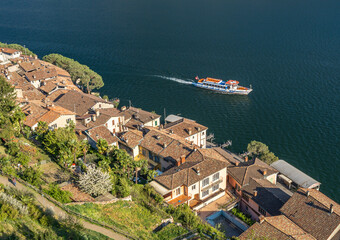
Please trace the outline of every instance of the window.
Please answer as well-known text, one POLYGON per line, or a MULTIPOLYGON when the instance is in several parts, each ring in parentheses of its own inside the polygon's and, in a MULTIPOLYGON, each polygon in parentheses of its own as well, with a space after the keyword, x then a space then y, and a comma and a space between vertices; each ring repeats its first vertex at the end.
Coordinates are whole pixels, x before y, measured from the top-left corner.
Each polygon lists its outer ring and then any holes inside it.
POLYGON ((57 124, 54 124, 49 127, 52 129, 53 129, 57 128, 57 124))
POLYGON ((202 194, 202 198, 203 198, 208 195, 209 195, 209 190, 205 190, 207 191, 203 191, 202 194))
POLYGON ((158 122, 156 120, 155 122, 155 126, 157 126, 158 122))
POLYGON ((115 125, 115 121, 113 119, 112 121, 112 125, 115 125))
POLYGON ((214 192, 218 190, 219 188, 219 184, 215 185, 214 185, 212 189, 212 192, 214 192))
POLYGON ((180 187, 176 189, 176 195, 180 195, 181 193, 181 188, 180 187))
POLYGON ((68 118, 66 121, 68 124, 71 120, 71 118, 68 118))
POLYGON ((145 156, 147 156, 147 153, 145 149, 142 149, 142 154, 145 156))
POLYGON ((204 178, 202 185, 202 187, 204 187, 209 184, 209 177, 205 179, 204 178))
POLYGON ((259 212, 264 216, 266 216, 266 211, 259 206, 258 209, 259 212))
POLYGON ((219 178, 219 171, 217 174, 216 172, 213 176, 213 182, 217 181, 219 178))
POLYGON ((206 132, 202 132, 202 137, 205 133, 206 132))
POLYGON ((192 190, 195 190, 196 188, 196 184, 192 186, 192 190))
POLYGON ((157 156, 154 157, 155 161, 155 162, 159 163, 160 161, 159 157, 157 156))

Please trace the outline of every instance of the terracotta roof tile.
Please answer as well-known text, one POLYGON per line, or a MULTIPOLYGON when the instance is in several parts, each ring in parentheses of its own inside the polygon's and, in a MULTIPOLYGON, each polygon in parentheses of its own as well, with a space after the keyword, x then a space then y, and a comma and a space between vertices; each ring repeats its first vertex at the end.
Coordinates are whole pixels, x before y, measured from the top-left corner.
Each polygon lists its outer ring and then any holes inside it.
POLYGON ((279 172, 260 160, 256 158, 255 160, 250 160, 247 162, 240 163, 239 166, 236 166, 228 168, 228 173, 242 186, 243 186, 249 183, 250 178, 259 179, 264 178, 263 171, 266 170, 267 172, 267 176, 279 172))
POLYGON ((282 215, 278 216, 264 218, 263 222, 254 224, 246 231, 239 236, 241 240, 258 238, 265 237, 269 239, 275 239, 279 240, 283 239, 308 240, 315 240, 315 238, 311 235, 306 232, 286 217, 282 215))
POLYGON ((25 62, 23 62, 19 63, 19 65, 25 72, 29 72, 40 68, 42 67, 42 65, 39 60, 36 59, 36 60, 25 62))
POLYGON ((108 143, 110 145, 114 143, 119 141, 119 139, 115 136, 104 126, 99 126, 90 129, 86 131, 88 136, 89 136, 96 142, 100 139, 105 139, 108 143))
POLYGON ((57 73, 55 69, 53 68, 47 68, 43 67, 43 68, 38 69, 31 72, 26 72, 25 74, 26 78, 30 81, 39 81, 51 78, 55 78, 57 75, 57 73))
POLYGON ((191 120, 184 118, 172 123, 170 123, 165 125, 164 128, 168 130, 172 130, 174 134, 178 135, 184 138, 186 138, 196 134, 200 132, 208 129, 208 128, 192 120, 191 120))
POLYGON ((281 212, 291 220, 298 225, 307 232, 314 236, 317 239, 328 239, 332 233, 337 234, 339 234, 340 218, 340 205, 320 192, 314 189, 305 189, 301 188, 289 199, 281 209, 281 212), (330 207, 332 203, 333 207, 333 213, 330 212, 330 207), (307 197, 307 190, 310 193, 307 197), (336 233, 336 228, 338 232, 336 233))
POLYGON ((120 138, 122 143, 125 145, 129 146, 127 147, 133 148, 140 144, 143 138, 143 134, 142 133, 138 131, 130 130, 130 131, 123 133, 120 138))

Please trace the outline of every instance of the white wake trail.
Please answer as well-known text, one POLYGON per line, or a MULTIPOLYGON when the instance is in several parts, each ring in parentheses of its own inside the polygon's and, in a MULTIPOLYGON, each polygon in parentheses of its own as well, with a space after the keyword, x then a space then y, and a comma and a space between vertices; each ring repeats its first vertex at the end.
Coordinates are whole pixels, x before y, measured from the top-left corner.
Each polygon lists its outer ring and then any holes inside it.
POLYGON ((190 81, 184 80, 183 79, 179 79, 174 77, 170 77, 158 75, 153 75, 156 77, 157 77, 173 81, 183 84, 191 84, 194 82, 190 81))

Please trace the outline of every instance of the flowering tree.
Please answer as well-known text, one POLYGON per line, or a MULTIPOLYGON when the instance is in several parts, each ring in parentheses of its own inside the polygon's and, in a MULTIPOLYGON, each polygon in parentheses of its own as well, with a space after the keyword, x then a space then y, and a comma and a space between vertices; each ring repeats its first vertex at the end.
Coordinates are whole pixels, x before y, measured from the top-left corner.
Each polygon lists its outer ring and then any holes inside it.
POLYGON ((94 196, 96 196, 107 193, 107 192, 112 190, 112 184, 111 179, 109 173, 105 173, 101 171, 101 170, 94 167, 89 166, 86 173, 82 174, 79 178, 78 183, 79 187, 85 192, 94 196))

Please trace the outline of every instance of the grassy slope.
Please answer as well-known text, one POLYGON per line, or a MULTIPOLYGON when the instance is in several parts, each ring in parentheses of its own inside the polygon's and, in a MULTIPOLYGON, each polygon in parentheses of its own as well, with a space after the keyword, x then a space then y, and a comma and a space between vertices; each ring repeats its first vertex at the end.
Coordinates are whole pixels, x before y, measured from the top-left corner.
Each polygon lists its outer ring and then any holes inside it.
POLYGON ((121 201, 111 204, 104 205, 90 204, 68 206, 73 210, 97 220, 107 224, 115 226, 132 234, 142 239, 153 239, 158 238, 151 232, 155 227, 161 223, 161 217, 158 215, 152 213, 147 209, 133 202, 121 201))

